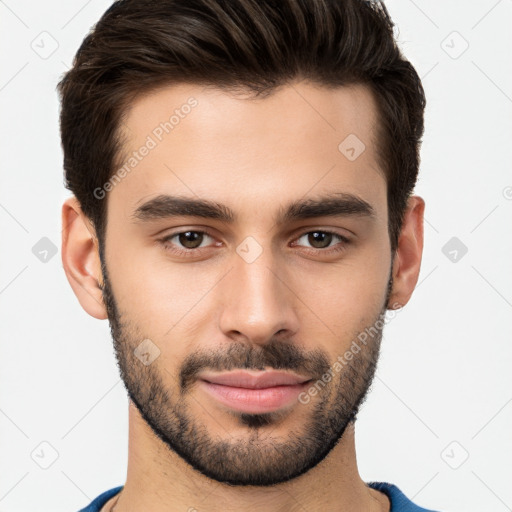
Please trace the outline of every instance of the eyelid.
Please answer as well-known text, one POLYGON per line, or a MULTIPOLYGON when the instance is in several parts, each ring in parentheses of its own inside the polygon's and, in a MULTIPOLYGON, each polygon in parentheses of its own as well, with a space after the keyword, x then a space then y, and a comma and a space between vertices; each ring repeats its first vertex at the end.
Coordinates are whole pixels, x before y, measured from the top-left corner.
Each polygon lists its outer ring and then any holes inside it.
POLYGON ((302 231, 299 231, 297 235, 295 235, 294 239, 298 239, 307 234, 318 232, 326 233, 334 235, 340 237, 344 241, 348 243, 352 239, 348 235, 339 232, 332 228, 318 228, 312 227, 314 228, 308 228, 302 231))
MULTIPOLYGON (((216 239, 216 236, 212 234, 209 230, 205 228, 197 229, 185 228, 178 231, 167 234, 159 238, 158 241, 162 243, 167 243, 173 238, 181 234, 189 232, 193 232, 202 234, 208 236, 213 239, 216 239)), ((185 251, 197 251, 200 249, 204 249, 207 247, 202 247, 194 249, 178 248, 185 251)))
MULTIPOLYGON (((303 236, 310 233, 319 232, 327 233, 338 236, 348 243, 351 241, 351 237, 346 235, 347 234, 340 233, 331 228, 322 228, 308 227, 294 234, 294 240, 303 236)), ((200 227, 198 228, 181 228, 177 231, 166 234, 158 239, 161 241, 167 240, 174 237, 174 236, 188 232, 195 232, 205 234, 213 238, 217 238, 208 228, 204 227, 200 227)))

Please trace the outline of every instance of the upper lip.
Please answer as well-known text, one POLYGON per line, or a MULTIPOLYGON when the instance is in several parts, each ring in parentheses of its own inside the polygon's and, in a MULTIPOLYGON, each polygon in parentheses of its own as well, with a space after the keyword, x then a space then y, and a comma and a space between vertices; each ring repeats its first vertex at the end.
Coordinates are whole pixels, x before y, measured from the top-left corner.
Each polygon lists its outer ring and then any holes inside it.
POLYGON ((271 370, 251 372, 238 370, 224 373, 202 373, 199 377, 203 380, 211 383, 235 387, 258 389, 284 385, 294 385, 301 384, 310 380, 310 378, 293 373, 281 371, 275 371, 271 370))

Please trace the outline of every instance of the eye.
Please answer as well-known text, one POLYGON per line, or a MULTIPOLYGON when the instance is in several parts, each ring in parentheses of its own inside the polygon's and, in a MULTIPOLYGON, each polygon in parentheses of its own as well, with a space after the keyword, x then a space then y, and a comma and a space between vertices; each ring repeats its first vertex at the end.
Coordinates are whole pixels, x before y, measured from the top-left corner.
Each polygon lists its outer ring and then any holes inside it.
MULTIPOLYGON (((195 256, 202 253, 201 249, 205 249, 212 244, 215 239, 208 232, 199 230, 184 230, 186 231, 177 232, 170 234, 159 240, 167 251, 179 256, 195 256)), ((302 246, 308 251, 324 254, 336 253, 345 250, 350 241, 348 238, 338 233, 327 230, 314 230, 302 234, 296 241, 292 243, 292 246, 302 246), (304 242, 311 245, 303 245, 304 242), (303 243, 299 242, 303 239, 303 243)), ((217 242, 217 245, 222 244, 217 242)))
POLYGON ((189 230, 175 233, 168 235, 160 240, 166 249, 177 254, 189 254, 197 251, 195 250, 204 248, 203 242, 208 241, 207 239, 214 239, 206 231, 189 230))
MULTIPOLYGON (((335 252, 346 249, 345 246, 351 242, 347 237, 331 231, 323 230, 316 230, 314 231, 306 232, 297 239, 298 242, 303 239, 310 244, 309 248, 326 252, 335 252), (338 245, 331 246, 331 242, 338 240, 338 245)), ((296 242, 292 245, 302 245, 296 242)))

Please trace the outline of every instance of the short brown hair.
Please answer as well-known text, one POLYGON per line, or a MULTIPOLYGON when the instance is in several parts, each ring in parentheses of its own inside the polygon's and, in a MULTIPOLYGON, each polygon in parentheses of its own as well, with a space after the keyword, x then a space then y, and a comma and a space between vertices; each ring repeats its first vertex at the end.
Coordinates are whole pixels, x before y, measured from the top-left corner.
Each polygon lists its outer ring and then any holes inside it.
POLYGON ((377 101, 379 118, 378 141, 379 164, 386 176, 391 248, 396 249, 407 201, 415 185, 419 167, 419 151, 424 128, 423 114, 426 102, 421 81, 413 66, 403 57, 394 39, 392 22, 383 2, 353 0, 118 0, 107 10, 82 43, 69 70, 57 85, 61 101, 60 123, 66 186, 77 197, 85 214, 92 220, 101 243, 106 221, 106 201, 97 198, 92 192, 108 181, 118 167, 121 149, 120 126, 123 114, 137 95, 167 84, 188 83, 211 85, 230 90, 252 91, 257 95, 266 94, 298 78, 329 87, 357 84, 368 84, 377 101))

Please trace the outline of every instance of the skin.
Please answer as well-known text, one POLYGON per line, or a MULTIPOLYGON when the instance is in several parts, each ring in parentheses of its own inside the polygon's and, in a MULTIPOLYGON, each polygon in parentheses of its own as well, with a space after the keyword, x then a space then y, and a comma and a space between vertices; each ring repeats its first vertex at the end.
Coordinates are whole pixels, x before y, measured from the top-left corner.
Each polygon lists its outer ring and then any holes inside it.
MULTIPOLYGON (((113 294, 125 325, 127 352, 118 347, 117 354, 129 372, 128 352, 146 337, 157 345, 161 354, 147 369, 160 377, 173 398, 179 394, 179 372, 186 357, 199 351, 224 353, 231 344, 242 343, 247 349, 260 350, 276 339, 292 344, 305 355, 317 349, 332 363, 364 328, 372 325, 383 310, 404 306, 409 301, 419 275, 423 243, 424 200, 415 195, 409 199, 396 253, 391 258, 385 177, 378 165, 375 146, 376 104, 370 91, 362 85, 328 89, 302 81, 281 88, 269 97, 257 99, 191 84, 168 86, 136 99, 123 122, 126 155, 140 147, 156 126, 193 95, 199 104, 107 194, 108 218, 105 241, 105 261, 113 294), (232 209, 238 217, 235 223, 192 217, 168 218, 142 222, 133 219, 135 208, 161 193, 213 200, 232 209), (353 194, 372 205, 374 216, 319 217, 280 224, 274 220, 288 202, 334 192, 353 194), (172 247, 184 247, 176 237, 164 244, 160 239, 166 234, 209 229, 210 233, 192 258, 172 253, 172 247), (337 147, 352 132, 367 146, 357 160, 349 161, 337 147), (348 245, 334 237, 328 248, 316 248, 305 233, 327 230, 349 237, 348 245), (257 241, 263 252, 249 264, 235 250, 249 235, 257 241), (326 252, 334 246, 344 248, 338 253, 326 252), (391 271, 392 289, 387 289, 391 271)), ((231 485, 211 479, 189 465, 154 433, 131 400, 129 408, 129 457, 127 478, 114 512, 142 510, 163 511, 194 510, 202 511, 235 510, 268 511, 389 511, 389 501, 385 495, 368 487, 359 475, 356 459, 353 422, 347 426, 340 440, 320 462, 301 475, 271 487, 231 485)), ((83 309, 97 319, 109 317, 102 290, 104 284, 95 229, 73 196, 63 204, 62 260, 66 275, 83 309)), ((206 395, 194 382, 185 397, 190 418, 203 426, 212 438, 243 444, 255 433, 238 416, 206 395)), ((325 393, 313 397, 308 405, 296 403, 286 409, 281 420, 259 427, 261 449, 276 441, 286 442, 292 431, 302 432, 321 399, 333 409, 335 385, 342 383, 343 372, 336 375, 325 393)), ((109 511, 114 499, 103 508, 109 511)))

